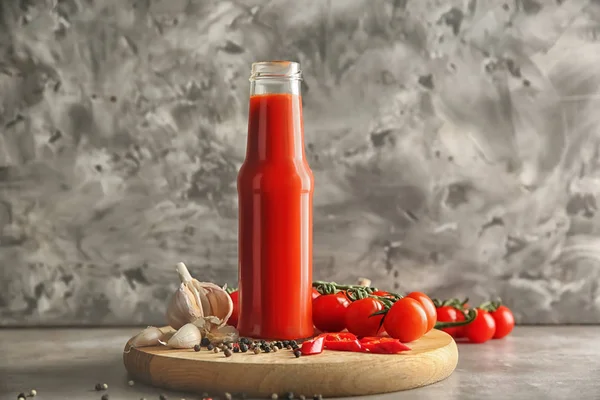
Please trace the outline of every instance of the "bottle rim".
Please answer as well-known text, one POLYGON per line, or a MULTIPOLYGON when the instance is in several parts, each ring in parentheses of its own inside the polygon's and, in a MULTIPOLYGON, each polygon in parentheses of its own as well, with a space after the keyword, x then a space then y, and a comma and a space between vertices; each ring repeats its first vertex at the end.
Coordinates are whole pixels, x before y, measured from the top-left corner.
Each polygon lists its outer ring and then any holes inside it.
POLYGON ((265 79, 284 80, 302 80, 302 72, 300 68, 300 64, 298 62, 290 61, 274 60, 276 61, 266 61, 256 62, 252 64, 251 76, 249 80, 252 81, 265 79))

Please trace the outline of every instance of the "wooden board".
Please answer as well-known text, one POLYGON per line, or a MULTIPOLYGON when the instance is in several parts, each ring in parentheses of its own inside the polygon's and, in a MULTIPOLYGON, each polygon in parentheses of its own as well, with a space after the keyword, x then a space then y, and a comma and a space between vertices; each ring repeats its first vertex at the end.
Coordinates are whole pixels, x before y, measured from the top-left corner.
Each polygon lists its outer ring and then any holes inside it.
POLYGON ((218 393, 228 392, 267 397, 274 393, 282 394, 288 392, 310 396, 317 393, 327 397, 367 395, 399 391, 428 385, 447 378, 455 369, 458 361, 458 352, 456 344, 449 334, 434 329, 418 341, 408 344, 413 350, 395 355, 355 353, 324 350, 323 354, 295 358, 291 351, 285 350, 274 353, 235 353, 230 357, 204 349, 198 353, 193 350, 175 350, 162 347, 149 347, 134 349, 124 355, 125 368, 136 379, 157 387, 182 391, 218 393))

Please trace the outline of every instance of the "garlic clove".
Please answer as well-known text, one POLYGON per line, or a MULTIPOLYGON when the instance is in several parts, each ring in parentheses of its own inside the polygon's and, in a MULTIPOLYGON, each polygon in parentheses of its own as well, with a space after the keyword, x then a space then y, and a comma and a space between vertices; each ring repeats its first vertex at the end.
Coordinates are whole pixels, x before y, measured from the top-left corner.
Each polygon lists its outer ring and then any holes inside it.
POLYGON ((176 292, 172 296, 167 309, 167 322, 172 328, 177 329, 181 328, 184 325, 195 320, 203 315, 203 310, 198 305, 193 294, 187 286, 182 283, 176 292))
POLYGON ((139 333, 128 342, 128 345, 125 351, 127 354, 131 348, 135 348, 159 345, 161 341, 167 340, 172 335, 169 333, 165 333, 156 327, 149 326, 145 329, 139 333))
POLYGON ((184 325, 172 335, 170 339, 166 343, 167 346, 171 348, 182 349, 186 349, 193 348, 197 344, 199 344, 202 338, 200 331, 195 325, 189 323, 184 325))

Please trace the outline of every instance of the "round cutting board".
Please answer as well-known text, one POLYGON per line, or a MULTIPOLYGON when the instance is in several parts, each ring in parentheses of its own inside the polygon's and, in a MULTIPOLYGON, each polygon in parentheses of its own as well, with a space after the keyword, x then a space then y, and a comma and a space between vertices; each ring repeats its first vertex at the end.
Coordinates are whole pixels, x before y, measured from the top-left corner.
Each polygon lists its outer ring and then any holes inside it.
POLYGON ((181 391, 219 393, 243 393, 254 396, 267 397, 274 393, 282 394, 288 392, 310 396, 321 393, 324 397, 334 397, 368 395, 400 391, 428 385, 447 378, 455 369, 458 361, 458 352, 456 344, 450 335, 438 330, 432 330, 419 340, 408 344, 412 350, 394 355, 357 353, 326 350, 320 354, 296 358, 290 350, 267 353, 255 354, 250 351, 246 353, 235 353, 230 357, 225 357, 223 353, 215 353, 204 348, 200 351, 169 349, 165 347, 148 347, 133 349, 123 355, 126 370, 138 380, 157 387, 181 391))

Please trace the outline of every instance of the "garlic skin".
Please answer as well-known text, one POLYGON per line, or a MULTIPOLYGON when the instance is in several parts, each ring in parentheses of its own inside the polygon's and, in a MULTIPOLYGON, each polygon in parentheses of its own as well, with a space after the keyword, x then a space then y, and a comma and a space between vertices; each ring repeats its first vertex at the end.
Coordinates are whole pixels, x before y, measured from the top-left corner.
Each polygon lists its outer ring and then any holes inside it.
POLYGON ((239 333, 237 329, 230 325, 223 325, 221 320, 213 316, 214 317, 201 317, 193 323, 199 330, 202 336, 208 338, 213 343, 222 343, 226 341, 233 342, 237 341, 239 338, 239 333))
POLYGON ((195 325, 188 323, 183 326, 173 334, 169 340, 166 343, 162 342, 168 347, 178 349, 189 349, 200 343, 202 336, 199 329, 195 325))
POLYGON ((213 283, 207 282, 200 282, 192 277, 184 263, 180 262, 175 266, 180 279, 181 283, 177 291, 172 296, 167 309, 167 321, 172 328, 179 329, 187 323, 191 323, 203 317, 213 316, 217 318, 221 321, 219 326, 225 325, 230 316, 233 311, 233 303, 230 297, 224 289, 213 283))

